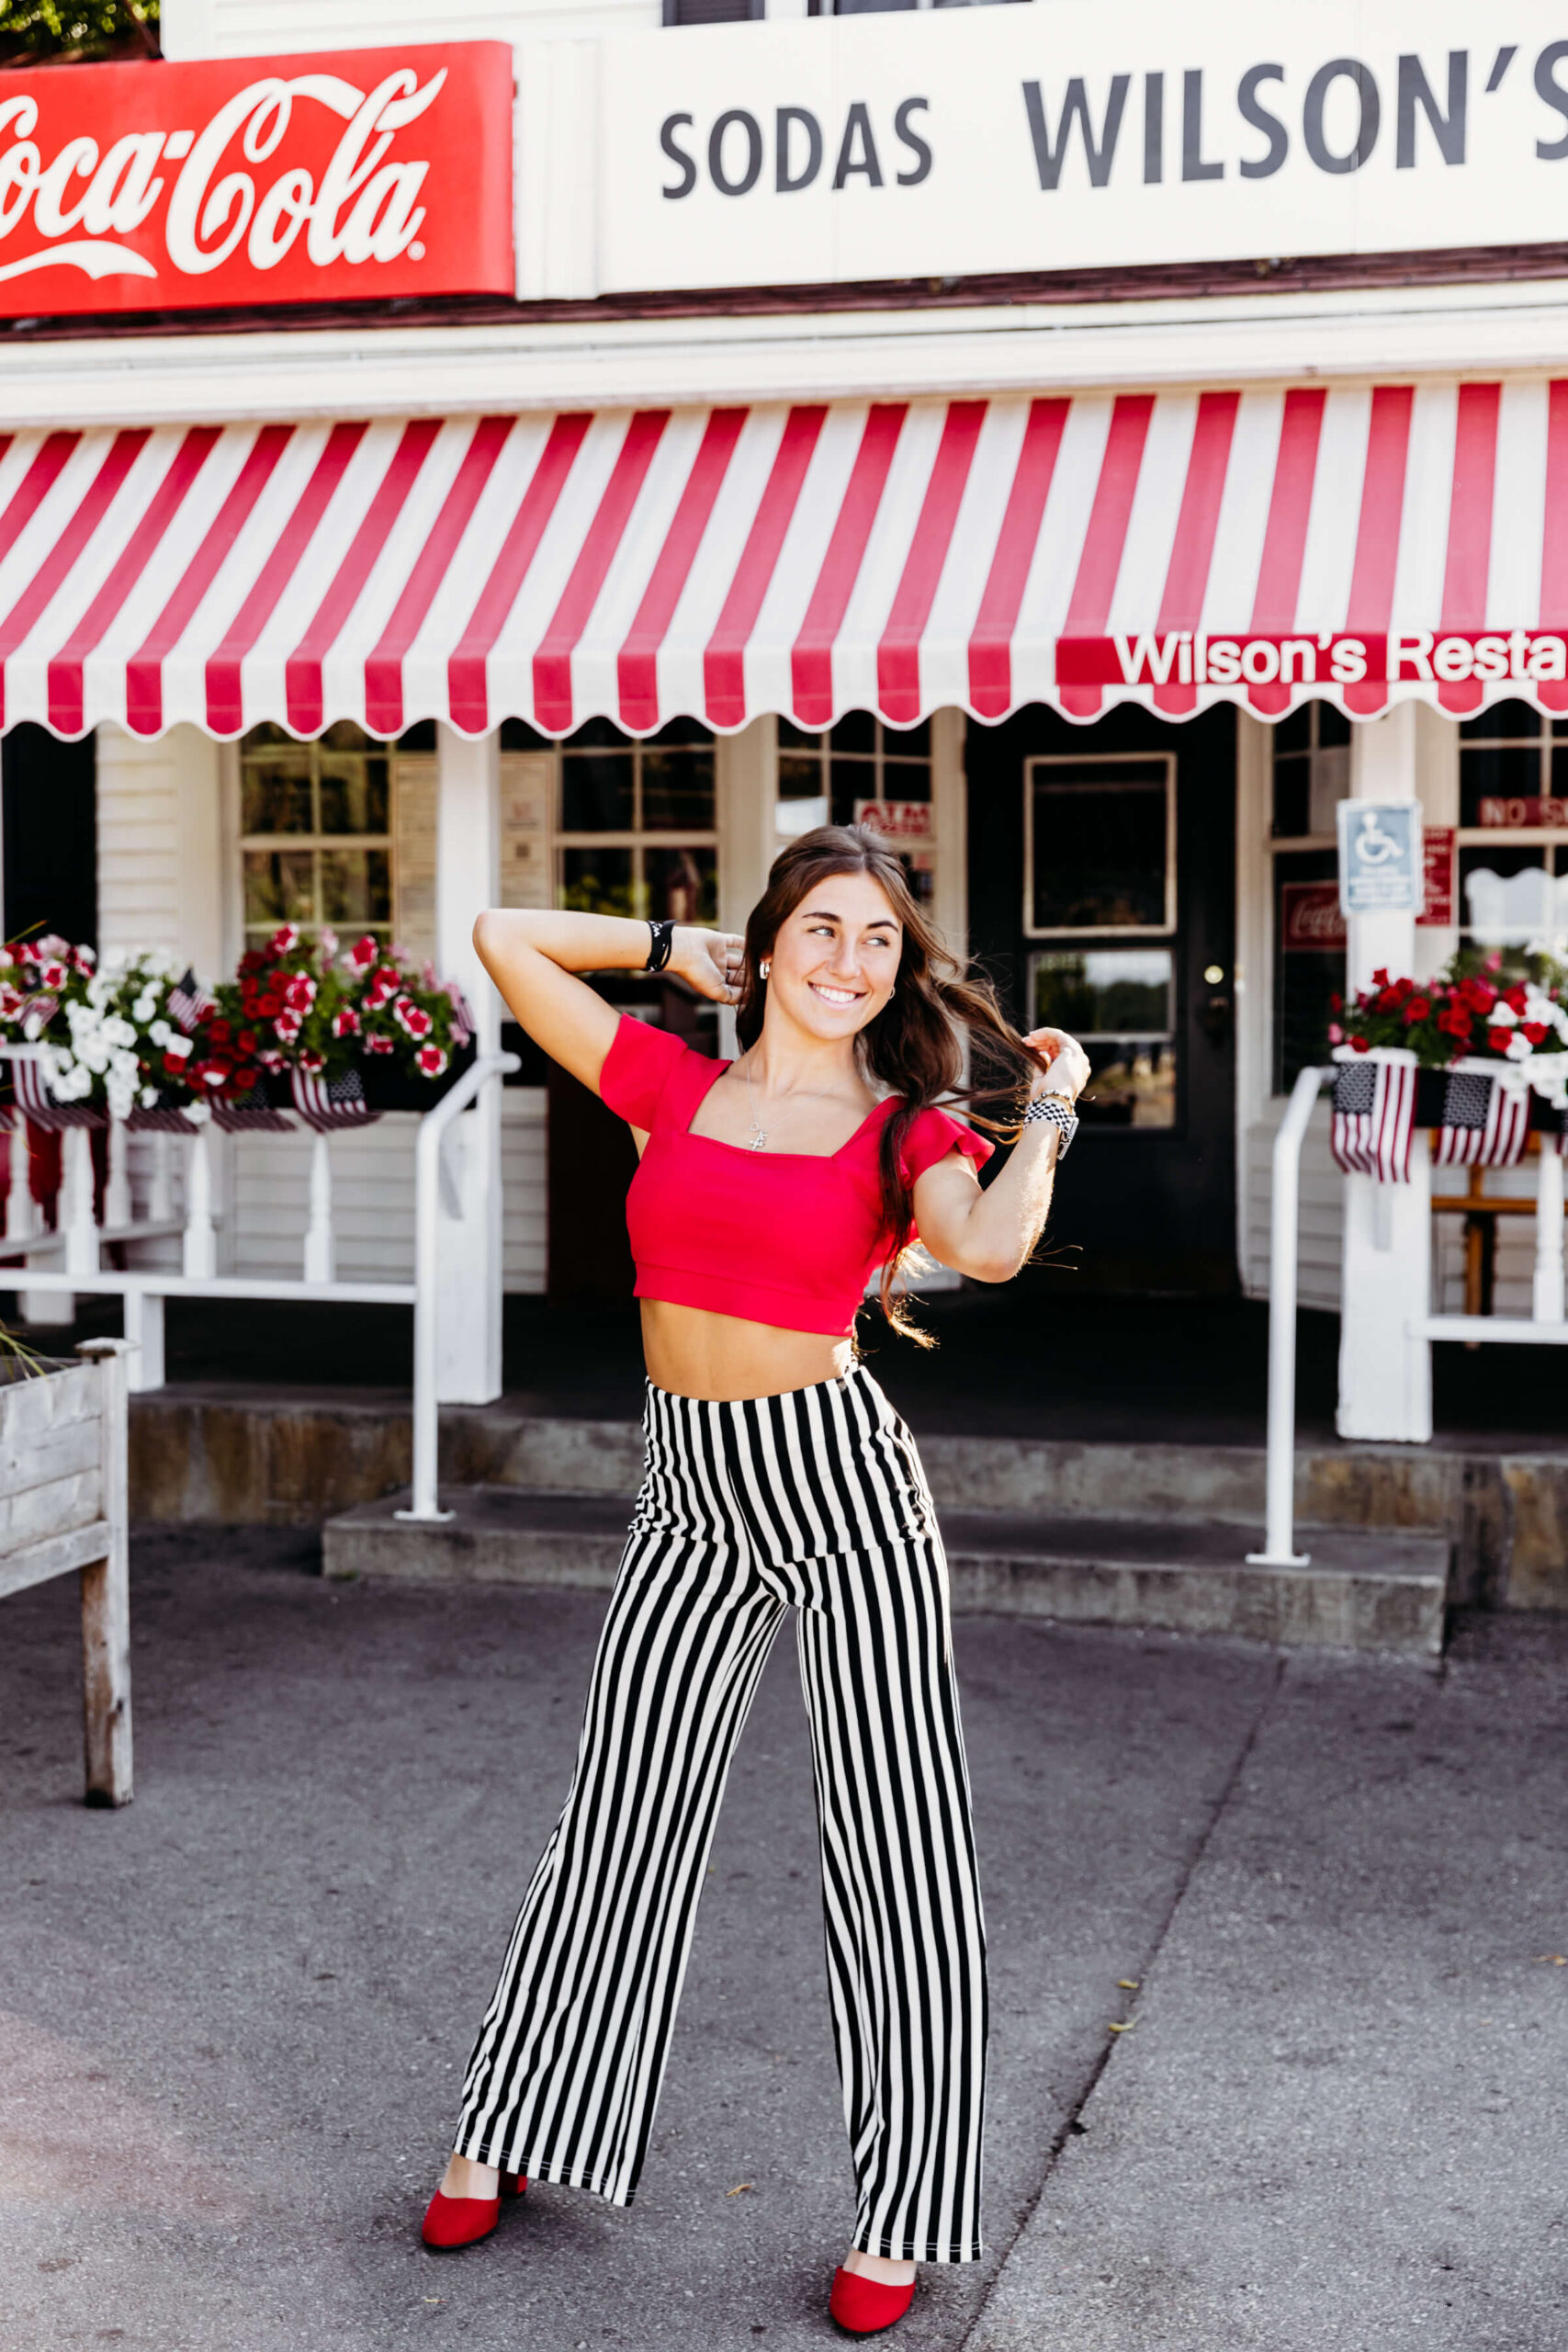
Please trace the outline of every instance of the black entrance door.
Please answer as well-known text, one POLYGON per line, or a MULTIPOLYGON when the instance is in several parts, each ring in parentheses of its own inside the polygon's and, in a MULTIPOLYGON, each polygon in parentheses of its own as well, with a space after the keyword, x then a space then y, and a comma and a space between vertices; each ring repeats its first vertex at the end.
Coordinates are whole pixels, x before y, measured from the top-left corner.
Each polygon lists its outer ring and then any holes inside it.
POLYGON ((1099 1289, 1222 1293, 1236 1286, 1233 981, 1235 752, 1234 715, 1224 707, 1177 727, 1128 708, 1085 728, 1034 707, 993 729, 970 722, 967 743, 971 950, 992 973, 1021 1028, 1050 1023, 1084 1037, 1096 1074, 1080 1107, 1083 1124, 1050 1227, 1051 1254, 1070 1250, 1077 1284, 1099 1289))

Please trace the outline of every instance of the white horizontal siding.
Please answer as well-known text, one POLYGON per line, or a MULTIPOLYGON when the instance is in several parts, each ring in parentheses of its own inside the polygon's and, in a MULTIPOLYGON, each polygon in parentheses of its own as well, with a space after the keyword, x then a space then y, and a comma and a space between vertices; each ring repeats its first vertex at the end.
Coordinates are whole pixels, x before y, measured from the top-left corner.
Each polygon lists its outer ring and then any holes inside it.
MULTIPOLYGON (((1340 1300, 1343 1180, 1329 1149, 1330 1113, 1325 1100, 1315 1108, 1302 1149, 1299 1240, 1299 1304, 1337 1311, 1340 1300)), ((1281 1100, 1247 1133, 1244 1158, 1244 1198, 1240 1237, 1242 1284, 1247 1296, 1268 1297, 1272 1211, 1272 1148, 1284 1104, 1281 1100)))
POLYGON ((142 742, 122 732, 101 729, 96 744, 96 804, 98 932, 102 950, 107 956, 138 947, 176 954, 181 932, 180 794, 177 775, 162 742, 142 742))
MULTIPOLYGON (((344 1279, 409 1279, 412 1271, 414 1226, 414 1141, 418 1119, 411 1113, 388 1114, 364 1134, 335 1136, 331 1144, 338 1274, 344 1279)), ((287 1278, 299 1275, 308 1213, 311 1136, 298 1129, 290 1135, 243 1136, 229 1139, 220 1245, 224 1272, 287 1278)), ((546 1238, 545 1112, 543 1090, 516 1089, 504 1093, 502 1119, 503 1288, 535 1293, 544 1289, 546 1238)))

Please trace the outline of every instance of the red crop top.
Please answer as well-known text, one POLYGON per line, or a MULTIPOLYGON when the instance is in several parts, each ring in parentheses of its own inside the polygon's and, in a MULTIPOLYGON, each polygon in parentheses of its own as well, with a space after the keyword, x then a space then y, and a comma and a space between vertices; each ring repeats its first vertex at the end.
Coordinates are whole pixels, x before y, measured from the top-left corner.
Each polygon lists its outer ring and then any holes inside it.
MULTIPOLYGON (((698 1054, 666 1032, 623 1015, 603 1067, 600 1093, 610 1109, 650 1137, 627 1193, 627 1226, 637 1272, 636 1295, 790 1329, 847 1337, 871 1273, 885 1261, 888 1237, 881 1216, 878 1137, 897 1097, 880 1102, 844 1146, 831 1156, 753 1151, 690 1132, 692 1119, 727 1064, 698 1054)), ((911 1182, 955 1147, 982 1165, 994 1148, 958 1119, 934 1106, 919 1114, 907 1140, 904 1163, 911 1182)))

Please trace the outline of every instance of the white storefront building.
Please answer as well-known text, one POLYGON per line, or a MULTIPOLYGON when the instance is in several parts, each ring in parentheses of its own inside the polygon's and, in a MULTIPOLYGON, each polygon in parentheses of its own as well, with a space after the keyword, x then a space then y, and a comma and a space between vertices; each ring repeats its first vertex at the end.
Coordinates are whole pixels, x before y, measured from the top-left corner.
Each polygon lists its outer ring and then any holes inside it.
MULTIPOLYGON (((1073 1, 814 22, 795 0, 743 23, 661 23, 654 0, 454 7, 434 51, 412 0, 164 0, 164 64, 116 70, 157 100, 92 211, 106 136, 68 156, 71 73, 39 77, 40 119, 0 119, 0 633, 6 728, 95 740, 98 948, 160 947, 217 976, 280 917, 370 922, 477 989, 468 932, 482 904, 599 903, 742 922, 780 841, 809 822, 868 811, 900 839, 949 936, 987 958, 1019 1012, 1089 1029, 1101 1077, 1077 1218, 1108 1278, 1205 1291, 1267 1282, 1269 1143, 1294 1069, 1320 1057, 1329 989, 1382 964, 1426 976, 1465 937, 1568 919, 1568 245, 1542 243, 1568 164, 1568 51, 1543 0, 1506 6, 1483 42, 1459 0, 1184 12, 1073 1), (1430 862, 1427 916, 1341 927, 1334 905, 1334 805, 1348 793, 1421 802, 1430 862), (341 136, 384 87, 328 214, 328 170, 290 160, 308 119, 341 136), (420 291, 419 259, 467 203, 479 277, 420 291), (480 159, 442 119, 466 43, 490 142, 480 159)), ((479 1114, 502 1182, 499 1282, 567 1292, 599 1228, 566 1234, 595 1141, 525 1081, 479 1114)), ((235 1138, 221 1164, 225 1263, 292 1272, 308 1211, 305 1138, 235 1138)), ((406 1121, 336 1144, 339 1269, 369 1279, 407 1265, 413 1208, 406 1121)), ((1303 1297, 1337 1306, 1344 1197, 1319 1111, 1306 1156, 1303 1297)), ((1496 1306, 1529 1312, 1524 1220, 1499 1240, 1496 1306)), ((500 1358, 481 1332, 450 1393, 493 1396, 500 1358)), ((1438 1225, 1436 1302, 1460 1302, 1461 1226, 1438 1225)), ((1418 1435, 1401 1407, 1372 1406, 1361 1433, 1418 1435)))

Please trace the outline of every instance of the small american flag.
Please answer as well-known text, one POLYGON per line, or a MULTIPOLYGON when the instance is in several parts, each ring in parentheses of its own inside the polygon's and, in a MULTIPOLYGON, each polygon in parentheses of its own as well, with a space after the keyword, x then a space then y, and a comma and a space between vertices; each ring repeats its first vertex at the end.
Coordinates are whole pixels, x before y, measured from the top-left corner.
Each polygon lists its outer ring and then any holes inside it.
POLYGON ((1390 1061, 1369 1055, 1338 1066, 1334 1086, 1331 1144, 1334 1158, 1344 1171, 1371 1175, 1383 1182, 1407 1182, 1417 1073, 1413 1060, 1390 1061))
POLYGON ((352 1069, 329 1079, 306 1072, 297 1066, 290 1072, 293 1106, 309 1125, 319 1133, 329 1133, 350 1126, 364 1126, 379 1114, 370 1114, 359 1071, 352 1069))
POLYGON ((193 967, 187 967, 184 975, 170 989, 167 1001, 168 1011, 182 1031, 188 1035, 194 1033, 202 1021, 216 1009, 215 1001, 201 987, 193 967))
POLYGON ((48 1025, 59 1008, 59 1000, 51 993, 39 992, 28 1000, 21 1009, 20 1019, 24 1036, 35 1040, 48 1025))
POLYGON ((178 1106, 138 1106, 130 1112, 126 1124, 129 1131, 191 1134, 197 1132, 196 1125, 178 1106))
POLYGON ((1529 1125, 1529 1097, 1525 1088, 1506 1086, 1493 1077, 1478 1073, 1454 1072, 1448 1073, 1433 1160, 1439 1165, 1505 1166, 1516 1165, 1523 1157, 1529 1125))
POLYGON ((281 1113, 264 1102, 215 1102, 211 1105, 213 1123, 220 1131, 236 1134, 260 1132, 294 1133, 292 1122, 281 1113))
POLYGON ((59 1102, 50 1094, 42 1066, 35 1060, 16 1060, 12 1062, 17 1104, 30 1124, 42 1132, 59 1132, 76 1127, 99 1128, 107 1125, 107 1113, 87 1104, 59 1102))

